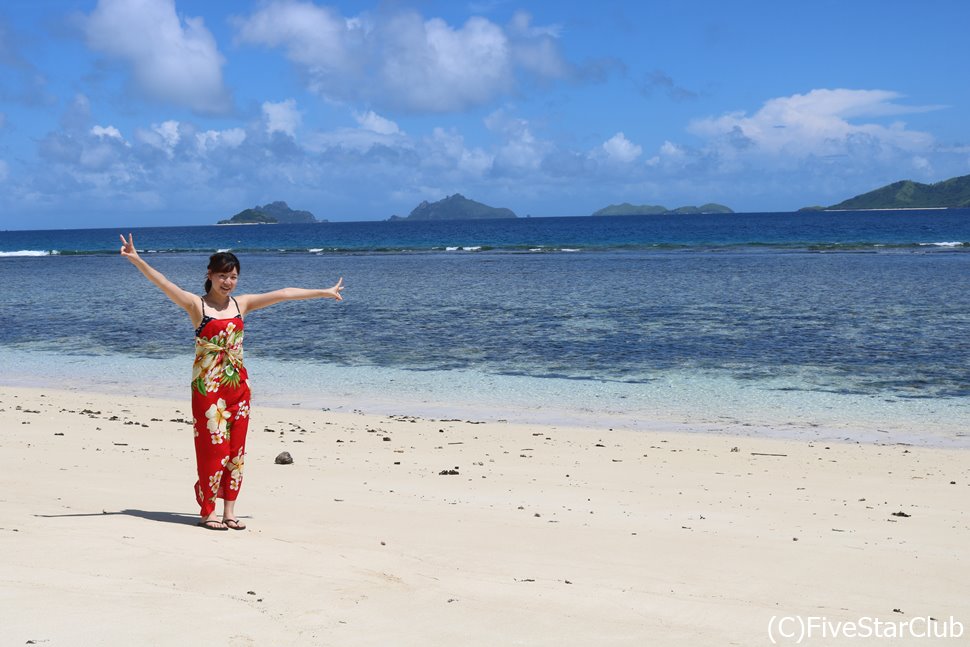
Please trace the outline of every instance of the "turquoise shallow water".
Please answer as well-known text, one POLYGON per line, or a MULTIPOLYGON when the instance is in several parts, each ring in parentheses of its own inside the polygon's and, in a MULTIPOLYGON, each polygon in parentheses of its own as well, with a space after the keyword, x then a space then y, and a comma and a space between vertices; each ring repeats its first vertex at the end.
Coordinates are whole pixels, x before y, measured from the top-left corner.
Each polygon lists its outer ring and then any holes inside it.
MULTIPOLYGON (((338 226, 156 228, 136 231, 136 241, 152 264, 186 289, 200 290, 208 254, 226 246, 240 252, 243 268, 239 291, 263 291, 287 285, 326 286, 345 276, 346 302, 291 302, 252 314, 247 320, 247 353, 266 403, 435 413, 460 411, 480 417, 595 422, 637 427, 646 419, 713 428, 735 420, 762 434, 787 429, 809 434, 821 424, 853 438, 962 442, 970 385, 970 291, 966 290, 970 267, 970 212, 908 212, 901 214, 740 214, 728 217, 600 219, 524 219, 507 223, 342 223, 338 226)), ((191 362, 192 340, 188 318, 115 252, 116 231, 81 230, 53 232, 0 232, 0 362, 4 368, 0 382, 88 385, 120 391, 130 388, 179 397, 191 362)))
MULTIPOLYGON (((471 370, 421 371, 374 367, 347 367, 281 360, 251 355, 247 361, 254 387, 254 402, 259 405, 429 417, 434 418, 523 422, 619 429, 720 433, 827 441, 909 444, 948 447, 970 447, 966 422, 970 417, 970 403, 960 398, 935 399, 889 398, 811 390, 791 390, 789 381, 742 382, 723 375, 693 371, 669 372, 649 384, 639 384, 487 374, 471 370)), ((7 366, 0 383, 102 392, 125 397, 145 382, 151 386, 137 393, 157 397, 183 399, 188 412, 190 357, 154 359, 113 355, 97 357, 67 356, 49 351, 0 349, 0 364, 7 366)), ((254 423, 271 425, 274 420, 262 419, 257 405, 254 423)))

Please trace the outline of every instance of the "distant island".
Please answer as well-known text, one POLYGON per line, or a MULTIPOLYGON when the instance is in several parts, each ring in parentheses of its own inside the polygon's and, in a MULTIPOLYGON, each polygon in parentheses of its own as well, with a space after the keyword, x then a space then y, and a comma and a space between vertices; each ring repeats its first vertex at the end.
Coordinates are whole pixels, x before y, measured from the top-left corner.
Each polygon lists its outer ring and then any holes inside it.
POLYGON ((896 182, 828 207, 807 207, 802 210, 858 210, 952 208, 970 207, 970 175, 956 177, 933 184, 925 184, 907 180, 896 182))
POLYGON ((633 205, 629 203, 622 203, 605 207, 593 213, 592 216, 615 216, 638 215, 674 215, 697 214, 726 214, 735 213, 732 209, 723 205, 712 203, 705 204, 698 207, 692 206, 684 206, 672 210, 660 205, 633 205))
POLYGON ((482 219, 509 219, 517 217, 515 213, 509 209, 492 207, 467 198, 457 193, 436 202, 431 203, 423 201, 411 211, 407 217, 392 215, 387 221, 467 220, 482 219))
POLYGON ((258 206, 244 210, 227 219, 218 221, 219 225, 250 224, 279 224, 309 223, 328 222, 325 220, 318 220, 308 211, 290 209, 286 202, 277 201, 262 206, 258 206))

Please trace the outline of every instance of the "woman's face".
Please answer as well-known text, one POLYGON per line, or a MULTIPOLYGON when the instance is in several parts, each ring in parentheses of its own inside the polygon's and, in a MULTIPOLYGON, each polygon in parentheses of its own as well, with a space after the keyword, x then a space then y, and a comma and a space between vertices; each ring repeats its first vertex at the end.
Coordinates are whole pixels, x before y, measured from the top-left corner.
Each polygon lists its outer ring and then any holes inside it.
POLYGON ((228 297, 235 288, 238 280, 238 271, 234 269, 227 272, 216 272, 209 270, 208 275, 209 279, 212 283, 212 287, 211 292, 221 294, 228 297))

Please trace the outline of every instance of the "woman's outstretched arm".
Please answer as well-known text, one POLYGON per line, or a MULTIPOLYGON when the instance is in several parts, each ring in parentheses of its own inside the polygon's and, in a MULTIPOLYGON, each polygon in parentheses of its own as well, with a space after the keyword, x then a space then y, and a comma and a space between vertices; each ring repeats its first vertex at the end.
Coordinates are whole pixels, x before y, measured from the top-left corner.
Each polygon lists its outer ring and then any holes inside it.
POLYGON ((198 297, 174 284, 160 272, 153 268, 139 256, 133 242, 132 234, 129 234, 127 241, 124 236, 120 235, 122 243, 120 254, 127 259, 144 274, 146 278, 162 290, 169 299, 187 311, 194 320, 201 319, 201 309, 198 297))
POLYGON ((333 287, 325 289, 307 289, 290 287, 261 294, 240 295, 237 299, 243 315, 247 312, 264 308, 282 301, 322 298, 329 298, 341 301, 343 296, 339 293, 344 289, 342 276, 333 287))

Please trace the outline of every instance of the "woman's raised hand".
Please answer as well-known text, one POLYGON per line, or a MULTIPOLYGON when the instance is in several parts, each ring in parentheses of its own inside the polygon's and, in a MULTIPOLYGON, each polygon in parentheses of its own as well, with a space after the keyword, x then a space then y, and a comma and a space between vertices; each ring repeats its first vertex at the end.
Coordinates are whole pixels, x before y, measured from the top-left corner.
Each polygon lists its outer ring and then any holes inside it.
POLYGON ((337 283, 333 287, 328 290, 328 292, 332 293, 334 299, 342 302, 342 297, 340 293, 344 288, 343 283, 343 279, 344 278, 340 277, 337 283))
POLYGON ((124 236, 120 235, 122 245, 119 253, 124 257, 133 260, 139 258, 138 254, 133 242, 133 238, 130 232, 127 241, 124 236))

